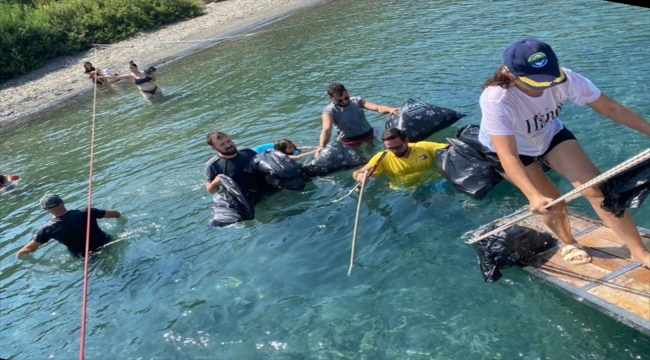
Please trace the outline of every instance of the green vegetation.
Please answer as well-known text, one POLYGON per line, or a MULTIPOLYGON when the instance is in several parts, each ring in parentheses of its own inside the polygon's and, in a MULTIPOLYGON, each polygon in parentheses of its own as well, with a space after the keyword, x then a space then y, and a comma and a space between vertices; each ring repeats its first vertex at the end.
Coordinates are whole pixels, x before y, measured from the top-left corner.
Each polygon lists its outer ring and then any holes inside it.
POLYGON ((148 31, 169 23, 198 16, 203 13, 203 3, 199 0, 0 0, 0 82, 41 66, 46 61, 57 56, 71 54, 92 48, 92 44, 105 44, 123 40, 140 31, 148 31))

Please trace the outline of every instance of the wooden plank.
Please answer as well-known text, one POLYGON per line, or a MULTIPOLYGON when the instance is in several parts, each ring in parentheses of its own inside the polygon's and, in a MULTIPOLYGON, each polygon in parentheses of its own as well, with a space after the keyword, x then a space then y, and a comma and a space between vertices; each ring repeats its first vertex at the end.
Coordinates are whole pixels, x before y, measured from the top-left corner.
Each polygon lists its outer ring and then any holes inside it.
POLYGON ((573 297, 578 301, 591 307, 609 316, 614 319, 631 327, 649 336, 650 336, 650 321, 626 310, 612 304, 594 295, 576 288, 542 272, 538 269, 528 265, 524 270, 551 284, 556 287, 564 291, 573 297))
MULTIPOLYGON (((620 242, 620 241, 613 231, 599 219, 591 219, 582 215, 574 214, 570 214, 570 222, 578 222, 582 223, 587 222, 600 226, 600 231, 609 235, 604 236, 614 241, 620 242)), ((642 239, 646 245, 650 244, 650 229, 640 228, 642 227, 637 227, 642 238, 642 239)))
MULTIPOLYGON (((650 336, 650 269, 640 266, 633 268, 628 248, 621 242, 611 229, 607 228, 601 221, 580 216, 570 215, 571 230, 578 242, 585 246, 585 250, 593 259, 592 263, 581 265, 571 265, 564 260, 560 253, 558 246, 532 258, 524 269, 528 272, 566 291, 580 301, 650 336)), ((526 219, 519 224, 541 232, 552 233, 543 223, 540 216, 535 215, 526 219)), ((645 244, 650 248, 650 230, 638 228, 645 244)))
MULTIPOLYGON (((577 238, 578 242, 582 244, 620 258, 630 260, 630 253, 627 246, 610 238, 606 237, 609 232, 603 232, 600 227, 599 229, 588 233, 577 238)), ((650 248, 650 239, 644 238, 643 237, 645 246, 650 248)))
MULTIPOLYGON (((609 228, 599 219, 595 219, 587 217, 583 215, 577 214, 570 214, 570 221, 584 221, 589 222, 593 224, 602 226, 606 228, 609 228)), ((637 227, 642 238, 648 238, 650 239, 650 229, 643 228, 641 227, 637 227)), ((644 240, 645 243, 645 239, 644 240)))
MULTIPOLYGON (((596 231, 596 233, 606 238, 619 243, 622 243, 618 236, 600 220, 592 219, 579 215, 574 214, 570 214, 569 219, 572 230, 572 234, 591 227, 595 225, 600 226, 596 231)), ((540 215, 534 215, 522 221, 519 225, 527 226, 543 232, 551 232, 549 228, 543 223, 540 215)), ((650 246, 650 229, 638 228, 643 241, 648 246, 650 246)))
MULTIPOLYGON (((581 265, 572 265, 564 260, 559 250, 559 246, 547 251, 532 258, 527 264, 538 268, 539 270, 564 282, 578 288, 593 282, 610 273, 608 269, 590 263, 581 265)), ((592 249, 585 248, 585 251, 594 258, 595 255, 592 249)))
MULTIPOLYGON (((591 231, 592 235, 600 237, 620 244, 625 244, 614 232, 614 231, 607 227, 602 226, 592 232, 591 231)), ((646 234, 640 233, 642 236, 641 238, 646 247, 650 247, 650 238, 642 235, 648 235, 646 234)))
MULTIPOLYGON (((580 243, 585 246, 585 250, 593 258, 591 265, 599 267, 609 272, 614 271, 631 263, 629 250, 625 246, 597 235, 593 235, 593 231, 576 238, 580 243)), ((650 269, 643 267, 633 271, 627 275, 637 281, 646 282, 650 282, 650 269)), ((556 248, 555 250, 551 249, 555 254, 553 263, 564 264, 571 270, 580 274, 581 270, 573 269, 576 267, 569 264, 563 259, 559 253, 559 249, 556 248)), ((540 255, 545 259, 550 259, 546 253, 540 255)), ((581 274, 586 276, 588 274, 581 274)))
POLYGON ((637 262, 633 262, 635 263, 630 263, 611 272, 605 276, 592 283, 579 288, 584 291, 587 291, 593 288, 620 276, 642 265, 637 262))
MULTIPOLYGON (((598 266, 611 272, 619 269, 630 264, 630 260, 620 258, 607 252, 603 252, 598 249, 592 248, 586 248, 587 252, 592 256, 592 264, 598 266)), ((639 267, 625 274, 629 277, 637 281, 650 283, 650 269, 643 267, 639 267)))
MULTIPOLYGON (((611 229, 603 226, 592 228, 596 225, 602 224, 602 222, 596 220, 590 221, 584 218, 571 215, 570 220, 574 234, 588 230, 588 232, 582 235, 576 237, 579 243, 612 255, 619 258, 630 259, 630 254, 628 249, 618 238, 611 229)), ((534 216, 525 220, 522 224, 538 231, 552 233, 541 221, 541 216, 534 216)), ((644 244, 650 248, 650 233, 645 231, 640 231, 644 244)), ((607 267, 613 270, 619 267, 607 267)), ((601 259, 603 254, 597 254, 601 259)), ((605 259, 611 259, 611 257, 605 257, 605 259)))
POLYGON ((581 244, 588 247, 598 250, 602 252, 621 259, 630 259, 630 254, 629 250, 626 246, 608 239, 602 237, 591 232, 581 236, 577 240, 581 244))
POLYGON ((650 283, 637 281, 629 277, 624 274, 609 281, 593 288, 588 292, 615 305, 620 307, 650 321, 650 283))
POLYGON ((640 281, 650 284, 650 269, 646 267, 642 266, 641 266, 626 274, 628 277, 636 279, 638 278, 641 279, 640 281))

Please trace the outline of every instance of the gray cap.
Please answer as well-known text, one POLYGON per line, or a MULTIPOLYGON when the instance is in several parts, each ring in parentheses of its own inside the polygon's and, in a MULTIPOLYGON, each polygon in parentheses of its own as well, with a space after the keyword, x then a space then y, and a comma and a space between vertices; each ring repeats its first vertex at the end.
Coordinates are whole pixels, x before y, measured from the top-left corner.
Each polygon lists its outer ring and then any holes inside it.
POLYGON ((58 195, 54 194, 45 194, 40 200, 40 204, 43 210, 44 209, 50 209, 60 205, 64 202, 62 200, 58 195))

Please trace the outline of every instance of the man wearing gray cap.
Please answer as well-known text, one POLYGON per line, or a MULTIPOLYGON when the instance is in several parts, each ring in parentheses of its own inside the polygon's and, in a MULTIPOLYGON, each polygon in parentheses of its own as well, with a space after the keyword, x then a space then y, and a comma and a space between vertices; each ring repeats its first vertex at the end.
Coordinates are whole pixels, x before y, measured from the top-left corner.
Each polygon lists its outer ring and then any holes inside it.
MULTIPOLYGON (((72 254, 80 256, 84 256, 85 252, 88 210, 85 208, 73 210, 67 210, 62 199, 57 194, 46 194, 40 200, 41 208, 50 212, 53 216, 47 222, 38 229, 30 241, 17 252, 17 257, 34 251, 50 240, 54 239, 65 245, 72 254)), ((102 246, 110 242, 110 236, 103 232, 97 224, 97 219, 106 218, 119 218, 121 213, 114 210, 105 210, 90 208, 90 232, 89 251, 92 252, 98 250, 102 246)))

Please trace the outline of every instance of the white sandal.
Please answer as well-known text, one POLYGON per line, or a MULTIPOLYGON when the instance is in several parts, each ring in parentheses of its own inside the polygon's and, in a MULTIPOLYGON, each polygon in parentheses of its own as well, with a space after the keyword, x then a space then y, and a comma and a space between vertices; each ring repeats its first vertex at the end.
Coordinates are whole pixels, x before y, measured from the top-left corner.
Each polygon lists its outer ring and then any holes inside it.
POLYGON ((561 254, 566 262, 572 265, 580 265, 592 262, 591 256, 587 253, 579 243, 574 243, 565 246, 561 248, 561 254), (581 260, 576 260, 574 261, 572 260, 580 256, 584 258, 581 260))

